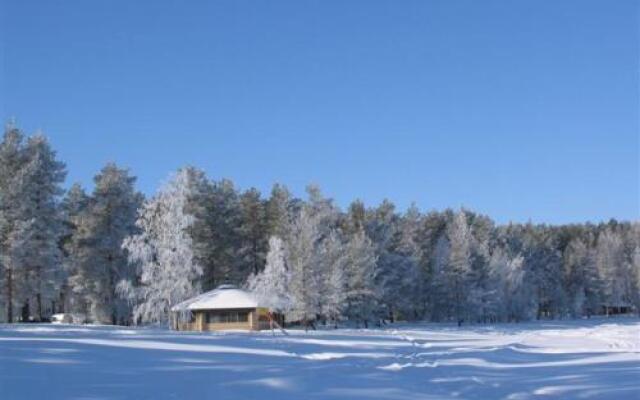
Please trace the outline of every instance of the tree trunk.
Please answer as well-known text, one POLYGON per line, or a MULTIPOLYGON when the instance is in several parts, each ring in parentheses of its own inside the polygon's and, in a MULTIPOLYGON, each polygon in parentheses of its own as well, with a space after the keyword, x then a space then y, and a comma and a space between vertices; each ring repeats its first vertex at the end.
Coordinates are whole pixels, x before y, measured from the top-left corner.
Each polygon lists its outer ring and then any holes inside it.
POLYGON ((38 321, 42 321, 43 320, 42 305, 42 299, 41 294, 39 291, 36 295, 36 314, 38 318, 38 321))
POLYGON ((13 289, 12 270, 8 268, 7 273, 7 289, 6 294, 7 302, 7 322, 12 324, 13 320, 13 289))
POLYGON ((66 286, 60 294, 59 305, 59 310, 61 313, 65 313, 67 312, 65 302, 66 304, 66 295, 65 297, 66 286))
POLYGON ((21 311, 22 322, 27 322, 29 321, 30 313, 30 309, 29 300, 27 299, 24 304, 21 311))

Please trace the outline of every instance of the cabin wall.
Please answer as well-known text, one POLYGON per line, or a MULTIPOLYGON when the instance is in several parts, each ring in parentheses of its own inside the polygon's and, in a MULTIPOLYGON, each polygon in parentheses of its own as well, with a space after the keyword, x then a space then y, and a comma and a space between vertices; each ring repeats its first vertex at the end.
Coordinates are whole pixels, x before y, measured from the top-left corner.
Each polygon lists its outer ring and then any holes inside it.
MULTIPOLYGON (((258 325, 254 323, 255 315, 255 310, 245 310, 248 314, 247 321, 229 322, 206 322, 206 314, 208 310, 196 311, 197 315, 196 320, 198 323, 197 330, 204 331, 240 330, 257 330, 254 328, 258 325)), ((231 312, 236 310, 227 310, 231 312)), ((217 310, 220 311, 227 311, 225 310, 217 310)))
MULTIPOLYGON (((180 322, 176 317, 172 324, 173 329, 181 331, 211 331, 234 330, 249 330, 254 331, 271 329, 269 317, 269 310, 266 308, 257 308, 259 309, 248 310, 248 317, 246 322, 206 322, 206 316, 207 310, 200 310, 192 312, 194 317, 192 322, 180 322)), ((281 315, 276 315, 276 321, 281 324, 281 315)))

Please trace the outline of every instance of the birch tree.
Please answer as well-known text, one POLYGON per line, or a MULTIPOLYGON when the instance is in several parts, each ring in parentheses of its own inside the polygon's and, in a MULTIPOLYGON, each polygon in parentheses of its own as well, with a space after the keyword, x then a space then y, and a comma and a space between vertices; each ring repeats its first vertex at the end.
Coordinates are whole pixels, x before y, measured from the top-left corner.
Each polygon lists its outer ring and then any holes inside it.
POLYGON ((285 254, 284 243, 278 236, 272 236, 269 240, 269 250, 266 259, 266 265, 263 271, 250 276, 247 283, 247 287, 257 298, 261 304, 277 312, 286 314, 290 311, 293 305, 290 293, 290 285, 291 275, 287 268, 285 260, 285 254))
POLYGON ((448 269, 449 285, 452 294, 455 317, 459 326, 465 319, 468 304, 468 294, 470 289, 469 282, 471 271, 471 232, 467 224, 466 213, 462 210, 456 213, 452 222, 447 229, 447 236, 450 244, 448 269))
POLYGON ((118 286, 119 293, 133 304, 133 323, 165 323, 169 320, 170 307, 201 292, 199 279, 203 273, 202 267, 194 262, 192 243, 188 230, 193 224, 195 218, 185 212, 185 208, 194 188, 191 182, 195 172, 189 168, 183 168, 177 172, 163 188, 141 208, 136 225, 141 233, 125 238, 122 246, 127 252, 129 262, 137 268, 139 278, 135 281, 129 280, 121 280, 118 286))

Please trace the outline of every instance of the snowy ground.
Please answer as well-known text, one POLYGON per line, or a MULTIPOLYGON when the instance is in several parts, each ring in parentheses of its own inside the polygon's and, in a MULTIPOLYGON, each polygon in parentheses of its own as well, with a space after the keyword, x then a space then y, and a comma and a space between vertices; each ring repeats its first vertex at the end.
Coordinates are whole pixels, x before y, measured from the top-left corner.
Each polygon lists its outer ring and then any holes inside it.
POLYGON ((640 399, 640 321, 630 319, 620 319, 470 327, 460 329, 439 325, 402 325, 382 330, 346 330, 309 332, 293 331, 289 337, 269 333, 177 333, 163 330, 59 325, 0 325, 0 399, 188 399, 470 399, 640 399))

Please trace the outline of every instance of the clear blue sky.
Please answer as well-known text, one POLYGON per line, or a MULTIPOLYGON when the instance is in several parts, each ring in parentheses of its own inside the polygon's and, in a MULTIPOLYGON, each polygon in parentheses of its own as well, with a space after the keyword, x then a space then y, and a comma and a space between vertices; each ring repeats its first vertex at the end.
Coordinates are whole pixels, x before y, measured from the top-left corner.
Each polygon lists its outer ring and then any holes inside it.
POLYGON ((109 160, 128 167, 138 176, 140 189, 150 195, 171 170, 188 163, 202 168, 213 178, 229 177, 241 188, 255 186, 266 194, 274 182, 284 183, 298 196, 309 181, 318 184, 343 207, 357 197, 372 206, 387 197, 404 210, 413 200, 424 210, 463 206, 485 213, 502 223, 512 220, 557 223, 640 218, 639 107, 639 2, 630 0, 490 1, 260 1, 36 1, 0 0, 2 68, 0 75, 0 119, 14 118, 26 131, 43 130, 68 166, 69 179, 91 187, 91 177, 109 160))

